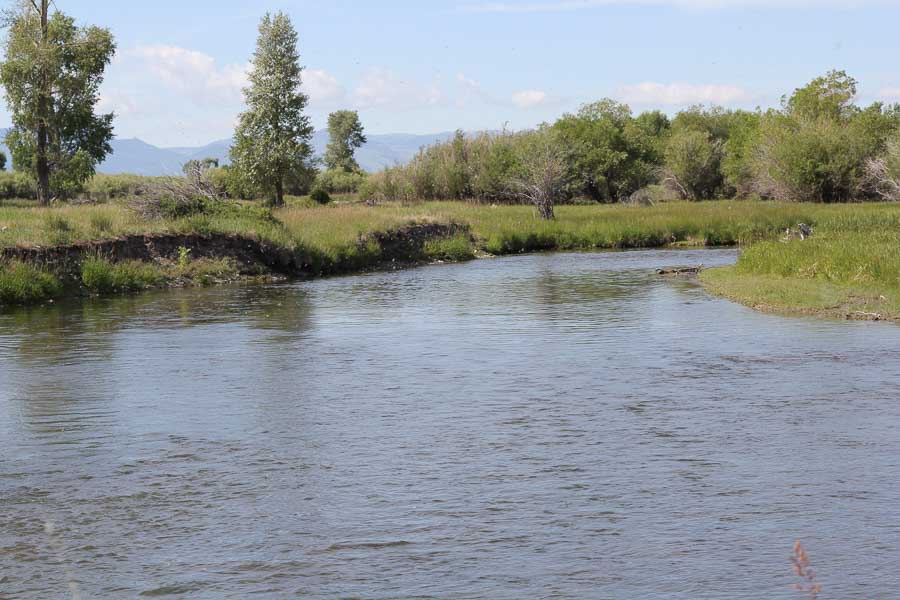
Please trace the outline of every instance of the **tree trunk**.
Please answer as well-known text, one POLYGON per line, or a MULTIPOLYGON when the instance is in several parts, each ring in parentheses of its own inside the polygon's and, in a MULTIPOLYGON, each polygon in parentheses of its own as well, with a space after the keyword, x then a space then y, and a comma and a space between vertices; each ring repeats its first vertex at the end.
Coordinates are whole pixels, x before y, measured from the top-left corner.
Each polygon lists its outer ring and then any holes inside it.
POLYGON ((276 182, 275 195, 275 206, 280 207, 284 206, 284 199, 283 178, 279 177, 276 182))
POLYGON ((540 217, 545 220, 552 220, 555 218, 554 211, 553 202, 551 198, 542 198, 536 203, 540 217))
POLYGON ((47 147, 48 137, 45 125, 41 122, 38 126, 36 167, 37 175, 37 194, 39 203, 42 207, 49 205, 50 201, 49 163, 47 157, 47 147))
MULTIPOLYGON (((38 100, 37 151, 36 161, 37 181, 37 193, 39 204, 43 206, 49 205, 50 199, 50 172, 48 156, 48 122, 51 109, 46 69, 46 65, 42 64, 41 83, 40 95, 38 100)), ((49 0, 41 0, 41 45, 45 47, 48 37, 48 22, 49 0)))

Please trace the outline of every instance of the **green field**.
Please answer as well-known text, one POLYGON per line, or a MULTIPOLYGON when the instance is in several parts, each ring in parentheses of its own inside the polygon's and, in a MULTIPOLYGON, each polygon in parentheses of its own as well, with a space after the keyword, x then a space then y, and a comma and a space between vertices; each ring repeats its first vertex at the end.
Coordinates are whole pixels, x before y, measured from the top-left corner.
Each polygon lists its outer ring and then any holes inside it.
POLYGON ((173 220, 144 220, 121 203, 36 209, 30 201, 0 201, 0 246, 63 244, 81 240, 104 239, 130 233, 187 232, 228 232, 260 236, 285 245, 302 244, 333 251, 354 244, 360 234, 423 220, 469 223, 481 249, 496 255, 535 250, 656 247, 672 243, 703 245, 746 244, 771 237, 800 222, 841 230, 867 230, 872 227, 888 228, 900 225, 900 208, 891 204, 830 205, 740 201, 675 202, 649 207, 631 207, 619 205, 557 206, 557 220, 541 221, 530 206, 488 205, 457 202, 432 202, 407 205, 387 204, 374 207, 345 202, 313 208, 303 199, 293 199, 288 207, 274 211, 274 220, 259 219, 258 211, 224 211, 173 220))

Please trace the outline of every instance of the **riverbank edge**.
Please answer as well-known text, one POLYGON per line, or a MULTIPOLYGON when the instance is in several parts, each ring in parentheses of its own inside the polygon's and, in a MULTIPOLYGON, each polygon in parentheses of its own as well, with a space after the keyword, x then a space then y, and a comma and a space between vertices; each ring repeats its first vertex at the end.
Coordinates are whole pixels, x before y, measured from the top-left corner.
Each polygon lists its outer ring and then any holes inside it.
POLYGON ((44 275, 49 275, 57 280, 57 285, 46 286, 47 292, 3 303, 0 297, 0 307, 34 305, 65 298, 131 294, 153 289, 178 288, 245 282, 302 279, 402 269, 433 263, 459 262, 484 256, 475 246, 467 224, 430 222, 408 224, 382 231, 369 232, 360 236, 354 252, 337 259, 330 259, 314 249, 282 247, 247 235, 219 233, 175 233, 133 234, 110 239, 90 240, 52 246, 19 246, 0 248, 0 265, 25 265, 44 275), (183 269, 178 276, 161 275, 155 284, 109 290, 105 293, 97 293, 84 286, 84 264, 96 258, 112 265, 134 264, 159 266, 162 273, 179 271, 175 267, 181 262, 190 265, 227 261, 230 268, 221 277, 191 277, 191 269, 183 269), (447 242, 448 248, 441 247, 441 242, 447 242))
POLYGON ((708 293, 748 307, 758 312, 786 316, 803 316, 834 320, 881 321, 900 324, 900 312, 890 306, 886 298, 878 290, 860 286, 848 286, 835 284, 828 281, 741 274, 732 266, 703 270, 697 279, 708 293))
MULTIPOLYGON (((0 262, 31 265, 58 278, 61 283, 54 292, 5 305, 34 305, 65 298, 132 294, 147 290, 243 283, 282 281, 405 269, 435 263, 456 262, 522 252, 489 254, 479 246, 465 223, 411 223, 383 231, 370 232, 359 237, 356 252, 347 258, 328 261, 309 248, 286 248, 246 235, 219 233, 177 233, 133 234, 111 239, 91 240, 52 246, 19 246, 0 249, 0 262), (108 291, 100 293, 86 289, 82 281, 82 266, 87 259, 100 258, 113 264, 134 263, 166 266, 168 271, 187 255, 194 264, 226 260, 230 268, 218 276, 180 274, 176 276, 163 276, 154 284, 108 291), (466 248, 449 253, 429 253, 425 248, 432 242, 464 240, 466 248)), ((885 309, 876 292, 863 288, 850 288, 826 282, 743 275, 735 272, 734 266, 702 270, 697 279, 707 292, 765 313, 793 316, 810 316, 828 319, 900 322, 900 313, 885 309), (789 303, 777 298, 779 290, 788 285, 795 293, 798 285, 806 286, 805 292, 789 303)), ((734 246, 678 242, 656 245, 651 248, 724 247, 734 246)), ((643 245, 625 249, 651 249, 643 245)), ((546 248, 542 251, 560 251, 560 248, 546 248)))

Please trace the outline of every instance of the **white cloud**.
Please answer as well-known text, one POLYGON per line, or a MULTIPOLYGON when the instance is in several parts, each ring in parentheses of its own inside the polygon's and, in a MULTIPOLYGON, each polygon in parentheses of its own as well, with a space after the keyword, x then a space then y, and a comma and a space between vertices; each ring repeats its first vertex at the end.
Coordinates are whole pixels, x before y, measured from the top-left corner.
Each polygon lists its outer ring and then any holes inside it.
POLYGON ((885 87, 879 90, 878 97, 879 99, 888 100, 900 100, 900 87, 885 87))
POLYGON ((98 113, 103 113, 114 112, 117 117, 136 115, 140 113, 140 108, 136 100, 128 94, 121 91, 113 90, 105 91, 101 94, 97 106, 98 113))
POLYGON ((637 84, 621 86, 618 90, 617 96, 627 103, 657 105, 683 105, 703 103, 726 104, 745 103, 753 100, 754 96, 742 87, 734 85, 709 84, 672 83, 645 82, 637 84))
MULTIPOLYGON (((202 52, 174 46, 155 45, 138 47, 130 53, 142 60, 148 71, 171 90, 185 95, 198 104, 220 104, 224 102, 241 100, 242 91, 248 84, 249 63, 243 64, 217 65, 213 57, 202 52)), ((342 97, 346 92, 335 77, 322 69, 309 68, 303 71, 303 89, 310 97, 311 103, 324 104, 342 97)))
POLYGON ((439 105, 443 100, 443 94, 436 83, 423 85, 411 80, 402 79, 388 69, 376 68, 368 71, 353 91, 353 101, 355 106, 362 109, 385 107, 395 109, 414 108, 439 105))
POLYGON ((546 92, 539 90, 524 90, 513 93, 511 97, 512 103, 517 107, 523 109, 534 108, 546 104, 548 101, 548 96, 546 92))
POLYGON ((309 95, 311 104, 323 105, 342 98, 346 93, 344 88, 333 75, 322 69, 305 69, 303 73, 303 91, 309 95))
POLYGON ((631 5, 640 6, 669 6, 682 9, 715 9, 769 7, 801 7, 820 8, 824 7, 839 8, 857 8, 868 5, 888 5, 897 0, 558 0, 554 1, 530 2, 499 1, 476 3, 462 5, 460 9, 465 12, 492 13, 524 13, 568 11, 589 9, 594 7, 631 5))
POLYGON ((218 65, 213 57, 201 52, 175 46, 153 45, 138 47, 130 53, 142 60, 147 70, 166 86, 185 95, 198 104, 209 104, 220 103, 224 100, 233 100, 240 97, 242 88, 247 84, 248 64, 218 65))
MULTIPOLYGON (((231 135, 237 116, 244 108, 242 90, 247 86, 250 64, 222 64, 204 52, 172 45, 144 45, 120 52, 111 66, 101 91, 100 110, 116 112, 116 132, 124 137, 136 136, 151 142, 166 145, 192 145, 231 135)), ((308 68, 303 71, 303 90, 310 96, 310 109, 313 113, 333 108, 346 98, 346 90, 334 76, 322 69, 308 68)))

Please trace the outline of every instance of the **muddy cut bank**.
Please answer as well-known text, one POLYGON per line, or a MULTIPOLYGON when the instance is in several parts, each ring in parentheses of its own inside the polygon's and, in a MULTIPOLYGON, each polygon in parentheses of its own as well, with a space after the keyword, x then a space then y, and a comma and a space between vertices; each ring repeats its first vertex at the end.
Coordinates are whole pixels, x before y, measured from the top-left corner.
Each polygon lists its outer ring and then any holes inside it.
POLYGON ((444 259, 463 259, 465 255, 449 256, 447 248, 454 244, 472 246, 468 226, 452 223, 412 223, 401 227, 360 235, 354 251, 334 261, 312 248, 282 246, 253 236, 228 233, 170 233, 132 234, 112 239, 81 241, 69 244, 42 246, 19 246, 0 249, 0 262, 5 268, 0 279, 30 278, 32 285, 22 281, 22 297, 16 299, 10 289, 17 281, 6 281, 6 299, 9 303, 47 300, 53 297, 104 293, 131 292, 158 287, 180 287, 272 278, 305 278, 411 266, 444 259), (43 290, 29 289, 42 281, 46 282, 43 290), (98 270, 108 271, 98 285, 98 270))

